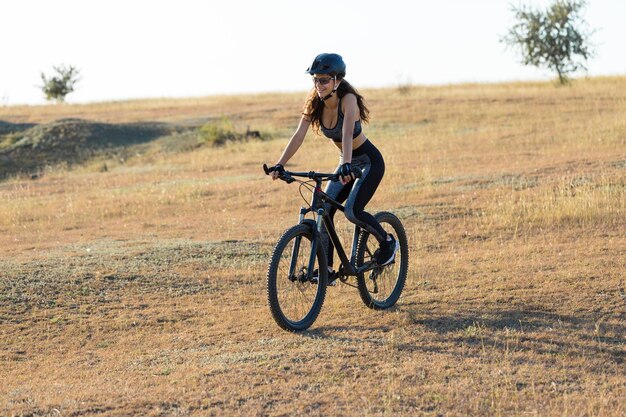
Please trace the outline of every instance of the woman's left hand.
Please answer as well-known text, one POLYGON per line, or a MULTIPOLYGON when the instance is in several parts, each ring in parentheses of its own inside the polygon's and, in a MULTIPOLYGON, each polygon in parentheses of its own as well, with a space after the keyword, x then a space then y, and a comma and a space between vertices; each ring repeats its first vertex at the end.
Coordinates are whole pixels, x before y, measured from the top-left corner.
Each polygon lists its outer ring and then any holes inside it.
POLYGON ((351 181, 355 179, 354 172, 353 174, 353 169, 350 162, 346 162, 339 167, 339 173, 340 177, 339 178, 343 186, 347 184, 351 181))

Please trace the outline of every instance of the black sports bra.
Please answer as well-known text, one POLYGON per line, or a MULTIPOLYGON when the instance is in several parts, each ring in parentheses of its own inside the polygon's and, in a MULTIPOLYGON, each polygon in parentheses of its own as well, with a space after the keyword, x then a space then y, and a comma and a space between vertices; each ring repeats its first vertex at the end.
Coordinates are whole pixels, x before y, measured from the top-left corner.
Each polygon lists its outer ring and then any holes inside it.
MULTIPOLYGON (((337 122, 334 128, 330 129, 326 128, 320 119, 320 129, 326 137, 331 139, 335 142, 342 142, 342 132, 344 115, 341 109, 341 98, 338 104, 338 117, 337 122)), ((361 121, 358 119, 355 123, 353 134, 353 139, 357 138, 361 134, 362 130, 361 121)))

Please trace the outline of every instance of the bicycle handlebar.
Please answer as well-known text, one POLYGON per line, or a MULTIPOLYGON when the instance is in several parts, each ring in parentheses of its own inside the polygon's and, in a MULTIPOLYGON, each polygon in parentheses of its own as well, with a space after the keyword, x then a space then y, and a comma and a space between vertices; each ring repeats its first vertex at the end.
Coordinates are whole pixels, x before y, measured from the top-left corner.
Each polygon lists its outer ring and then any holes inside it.
MULTIPOLYGON (((288 184, 296 180, 292 177, 300 177, 312 179, 317 179, 334 181, 339 179, 339 173, 318 173, 313 171, 305 172, 298 172, 284 171, 279 177, 280 179, 286 181, 288 184)), ((266 175, 268 175, 275 170, 273 168, 269 168, 266 164, 263 164, 263 169, 266 175)), ((354 169, 353 173, 356 178, 362 178, 362 173, 359 169, 354 169)))

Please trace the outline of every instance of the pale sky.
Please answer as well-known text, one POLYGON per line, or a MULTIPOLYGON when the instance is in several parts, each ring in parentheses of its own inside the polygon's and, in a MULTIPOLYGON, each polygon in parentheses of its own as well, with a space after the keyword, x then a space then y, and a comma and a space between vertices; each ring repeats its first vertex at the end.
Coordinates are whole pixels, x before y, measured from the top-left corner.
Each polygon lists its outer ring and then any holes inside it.
MULTIPOLYGON (((74 65, 80 69, 82 79, 66 100, 71 103, 142 98, 203 96, 219 94, 307 91, 312 84, 304 71, 319 52, 341 53, 347 65, 347 79, 358 88, 392 86, 409 83, 418 85, 551 79, 555 77, 550 71, 521 65, 517 53, 498 41, 513 23, 511 4, 520 4, 519 0, 346 0, 307 2, 298 0, 106 0, 2 0, 0 4, 0 105, 46 103, 39 87, 41 73, 51 74, 53 65, 74 65)), ((598 30, 592 38, 598 54, 589 63, 588 75, 626 75, 626 0, 589 0, 584 16, 590 28, 598 30)), ((523 0, 523 4, 545 7, 551 0, 523 0)))

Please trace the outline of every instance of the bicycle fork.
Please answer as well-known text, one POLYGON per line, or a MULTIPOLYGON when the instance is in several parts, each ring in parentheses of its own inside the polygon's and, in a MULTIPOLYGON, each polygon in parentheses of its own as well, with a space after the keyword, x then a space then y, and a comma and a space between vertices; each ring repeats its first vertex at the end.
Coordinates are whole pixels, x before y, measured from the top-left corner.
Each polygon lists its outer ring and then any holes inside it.
MULTIPOLYGON (((311 247, 311 252, 307 268, 307 273, 306 277, 300 277, 304 280, 309 281, 312 279, 312 274, 314 270, 317 251, 317 248, 319 244, 319 236, 321 232, 323 214, 325 209, 320 208, 317 212, 317 216, 315 225, 317 232, 313 231, 313 235, 311 247)), ((289 277, 293 280, 297 279, 296 272, 301 241, 302 237, 298 235, 295 239, 292 251, 289 273, 289 277)), ((304 216, 311 210, 302 207, 300 211, 298 224, 302 224, 304 220, 304 216)))
MULTIPOLYGON (((314 237, 313 235, 311 254, 309 260, 308 271, 307 277, 311 280, 315 264, 317 249, 320 240, 319 237, 321 234, 322 220, 324 212, 323 208, 317 209, 316 226, 316 234, 314 230, 314 237)), ((318 273, 321 274, 321 272, 318 273)))

